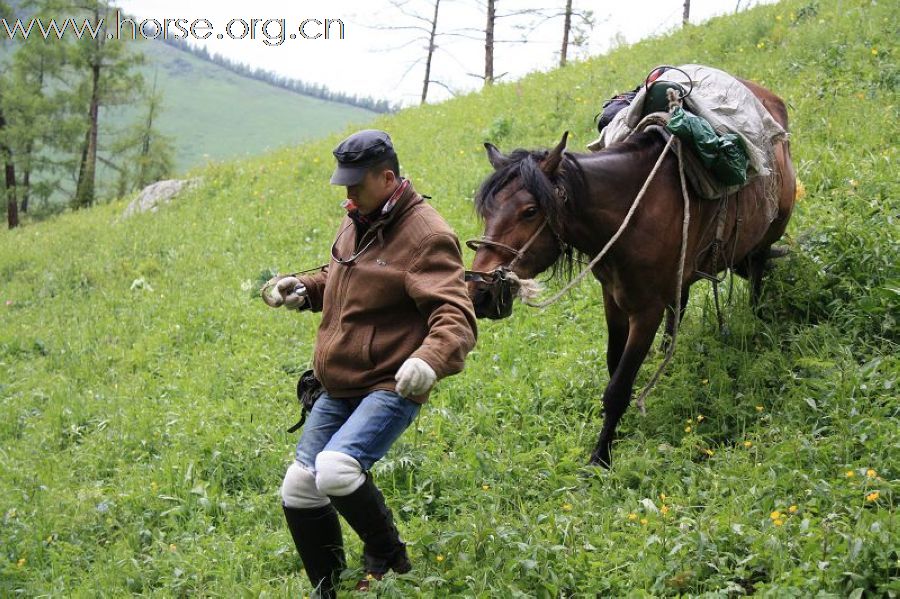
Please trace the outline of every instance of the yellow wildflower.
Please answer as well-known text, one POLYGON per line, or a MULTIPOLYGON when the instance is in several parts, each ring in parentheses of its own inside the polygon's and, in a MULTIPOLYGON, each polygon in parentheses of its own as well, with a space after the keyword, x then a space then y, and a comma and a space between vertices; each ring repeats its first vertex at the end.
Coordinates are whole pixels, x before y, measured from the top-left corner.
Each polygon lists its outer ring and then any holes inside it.
POLYGON ((17 566, 18 568, 22 568, 25 564, 26 563, 26 559, 24 558, 20 558, 17 562, 17 566))
POLYGON ((703 421, 706 418, 701 414, 700 414, 696 417, 698 423, 703 421))
POLYGON ((880 494, 878 491, 874 491, 866 496, 866 500, 869 502, 873 502, 879 499, 880 494))
POLYGON ((711 457, 714 455, 715 451, 709 448, 707 448, 703 450, 705 454, 711 457))
POLYGON ((643 518, 640 520, 640 524, 645 526, 648 524, 648 520, 647 518, 643 518))
POLYGON ((775 18, 775 20, 780 22, 782 19, 782 15, 777 15, 775 18))
POLYGON ((870 468, 871 469, 867 469, 866 474, 867 478, 876 478, 877 474, 875 470, 870 468))
POLYGON ((692 418, 688 418, 686 421, 687 424, 691 424, 693 421, 693 419, 692 418))
POLYGON ((565 511, 571 511, 572 509, 572 505, 568 503, 564 503, 561 508, 565 511))
POLYGON ((667 515, 669 511, 669 510, 668 506, 664 505, 662 505, 660 509, 660 511, 663 515, 667 515))
POLYGON ((667 497, 664 493, 660 493, 659 496, 659 497, 661 501, 665 501, 667 497))
POLYGON ((764 42, 760 42, 757 44, 757 48, 759 49, 763 49, 765 47, 765 43, 764 42))
POLYGON ((878 49, 874 47, 871 49, 871 53, 873 56, 877 56, 878 54, 878 49))
POLYGON ((852 478, 855 476, 855 472, 852 470, 848 470, 847 472, 846 470, 845 476, 848 478, 852 478))
POLYGON ((806 196, 806 191, 805 186, 801 180, 797 178, 796 182, 795 201, 799 201, 806 196))
POLYGON ((756 405, 755 408, 757 412, 761 412, 764 410, 764 406, 760 405, 756 405))
POLYGON ((168 551, 174 552, 177 550, 177 546, 174 544, 170 544, 168 549, 170 550, 168 551))
POLYGON ((439 562, 443 562, 444 560, 445 559, 443 555, 440 554, 436 556, 436 561, 439 562))
POLYGON ((638 519, 638 517, 636 513, 633 512, 628 514, 627 519, 630 521, 634 521, 638 519))
POLYGON ((374 575, 370 573, 369 572, 366 576, 366 580, 371 581, 375 579, 374 575))
POLYGON ((753 445, 752 441, 746 440, 742 443, 745 448, 749 448, 753 445))
POLYGON ((490 488, 491 487, 487 484, 483 484, 482 487, 482 488, 484 491, 488 491, 490 488))
POLYGON ((686 426, 684 430, 686 433, 690 433, 692 431, 692 427, 690 426, 686 426))
POLYGON ((788 509, 789 512, 792 513, 792 514, 797 512, 798 508, 798 506, 796 505, 791 505, 788 509))
POLYGON ((774 511, 770 513, 770 517, 772 520, 776 520, 782 518, 782 514, 777 510, 774 511))
POLYGON ((775 526, 781 526, 784 524, 784 520, 779 518, 772 521, 775 526))

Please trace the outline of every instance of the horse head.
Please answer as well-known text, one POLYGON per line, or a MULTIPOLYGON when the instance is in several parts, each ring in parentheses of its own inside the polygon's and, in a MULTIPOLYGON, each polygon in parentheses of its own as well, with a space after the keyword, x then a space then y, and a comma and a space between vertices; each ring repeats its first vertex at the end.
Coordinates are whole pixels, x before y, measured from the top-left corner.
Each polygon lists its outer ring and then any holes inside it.
POLYGON ((554 265, 565 251, 559 233, 560 212, 565 209, 566 191, 560 180, 568 131, 551 151, 533 152, 519 149, 506 157, 492 143, 485 143, 487 158, 495 170, 482 183, 475 199, 475 208, 485 225, 483 237, 467 242, 476 251, 471 270, 467 275, 469 294, 479 318, 501 319, 511 315, 513 297, 518 291, 519 281, 530 279, 554 265))

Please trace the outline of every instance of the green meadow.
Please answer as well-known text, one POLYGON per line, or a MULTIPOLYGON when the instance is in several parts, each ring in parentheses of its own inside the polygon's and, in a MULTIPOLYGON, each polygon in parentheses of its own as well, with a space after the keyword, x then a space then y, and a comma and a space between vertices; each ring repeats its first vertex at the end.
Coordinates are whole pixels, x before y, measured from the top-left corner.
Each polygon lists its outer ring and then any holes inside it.
MULTIPOLYGON (((766 279, 761 319, 749 309, 745 282, 725 283, 727 335, 719 334, 708 284, 696 284, 673 362, 648 400, 646 417, 632 406, 623 419, 611 471, 584 467, 600 427, 606 336, 599 285, 586 281, 545 312, 519 306, 508 321, 480 322, 479 341, 462 374, 441 382, 415 424, 374 471, 410 549, 414 570, 372 585, 378 597, 654 597, 658 596, 895 597, 900 593, 900 547, 897 518, 900 256, 898 2, 861 0, 787 0, 623 48, 597 58, 436 105, 409 109, 373 123, 391 132, 407 174, 465 239, 481 233, 472 205, 473 192, 489 170, 481 142, 491 140, 503 150, 551 146, 569 129, 573 152, 594 138, 593 117, 606 97, 633 87, 657 64, 705 63, 760 82, 784 98, 790 109, 793 157, 803 189, 784 243, 791 250, 766 279)), ((324 263, 340 217, 342 190, 328 187, 333 147, 343 133, 261 156, 195 169, 203 183, 156 213, 120 220, 128 198, 0 234, 0 596, 120 597, 129 596, 301 597, 310 593, 281 515, 279 487, 297 438, 285 431, 298 417, 293 385, 310 360, 318 316, 268 309, 253 292, 272 270, 297 271, 324 263)), ((637 378, 644 385, 663 355, 655 348, 637 378)), ((345 528, 350 564, 359 562, 360 542, 345 528)), ((359 570, 348 572, 348 590, 359 570)))

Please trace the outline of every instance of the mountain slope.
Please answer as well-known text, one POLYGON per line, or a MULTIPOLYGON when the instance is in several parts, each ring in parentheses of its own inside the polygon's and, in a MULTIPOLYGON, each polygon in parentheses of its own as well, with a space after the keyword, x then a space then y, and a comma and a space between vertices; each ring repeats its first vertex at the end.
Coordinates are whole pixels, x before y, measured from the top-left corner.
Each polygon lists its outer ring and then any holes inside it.
MULTIPOLYGON (((395 513, 416 569, 372 586, 388 597, 637 596, 897 596, 897 583, 898 345, 898 133, 897 3, 856 0, 792 0, 700 25, 581 63, 437 105, 407 110, 373 123, 392 132, 406 172, 465 239, 481 232, 470 203, 473 191, 490 169, 480 143, 489 138, 502 148, 552 146, 566 129, 575 132, 572 150, 594 137, 592 118, 604 98, 635 85, 658 63, 703 62, 766 84, 790 106, 793 154, 804 189, 785 242, 793 252, 769 274, 761 319, 747 307, 747 287, 738 279, 725 307, 729 335, 719 335, 707 286, 695 286, 675 358, 649 401, 646 418, 632 408, 623 419, 611 472, 582 468, 599 430, 606 336, 598 285, 585 283, 545 312, 518 307, 509 321, 480 323, 479 344, 462 374, 441 382, 417 421, 374 472, 395 513)), ((253 285, 266 269, 299 270, 323 263, 340 217, 342 190, 328 187, 332 147, 346 131, 294 148, 200 170, 205 184, 157 213, 118 221, 125 200, 0 234, 0 489, 0 595, 98 595, 301 596, 309 593, 281 516, 278 489, 297 437, 283 432, 296 419, 295 378, 309 363, 318 316, 270 310, 254 297, 253 285)), ((347 531, 349 563, 357 565, 361 544, 347 531)), ((662 357, 653 353, 638 378, 644 384, 662 357)))
MULTIPOLYGON (((164 96, 163 111, 159 120, 160 131, 173 137, 177 150, 176 162, 180 171, 204 163, 209 159, 218 160, 250 155, 320 137, 344 128, 350 123, 361 124, 373 119, 375 113, 361 108, 301 95, 235 74, 219 66, 154 40, 139 44, 146 58, 146 63, 142 70, 149 87, 156 77, 158 89, 164 96)), ((128 120, 138 115, 130 109, 118 118, 128 120)))

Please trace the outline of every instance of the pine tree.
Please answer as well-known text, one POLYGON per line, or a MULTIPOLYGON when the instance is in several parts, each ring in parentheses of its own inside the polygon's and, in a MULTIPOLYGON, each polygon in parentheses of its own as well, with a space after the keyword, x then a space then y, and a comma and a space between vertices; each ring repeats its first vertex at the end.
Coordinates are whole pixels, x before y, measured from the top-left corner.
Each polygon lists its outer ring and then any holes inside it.
POLYGON ((87 124, 82 145, 73 207, 77 209, 91 206, 95 200, 95 186, 101 106, 112 106, 129 101, 141 89, 143 81, 141 75, 133 68, 143 60, 143 54, 129 51, 124 40, 107 40, 107 23, 110 17, 110 6, 106 0, 80 0, 74 3, 73 9, 93 20, 95 27, 103 18, 103 26, 95 37, 87 36, 78 42, 73 53, 73 66, 85 75, 79 90, 87 107, 87 124))
POLYGON ((66 62, 67 44, 61 40, 31 37, 26 43, 22 43, 13 56, 7 74, 10 81, 7 116, 10 121, 10 145, 14 148, 15 162, 21 176, 19 187, 22 212, 27 212, 32 194, 32 175, 40 172, 44 187, 53 187, 52 176, 63 168, 67 152, 54 150, 53 145, 62 148, 71 148, 74 140, 64 132, 71 130, 74 125, 69 109, 72 102, 64 76, 64 70, 66 62))
MULTIPOLYGON (((19 225, 18 210, 16 195, 16 178, 12 152, 9 142, 9 129, 5 115, 5 98, 8 94, 9 84, 4 68, 0 72, 0 162, 3 166, 4 172, 4 183, 3 190, 6 201, 8 226, 11 230, 19 225)), ((13 14, 11 7, 4 2, 0 0, 0 18, 11 18, 13 14)))
POLYGON ((116 164, 109 163, 119 174, 117 192, 120 198, 133 190, 142 188, 152 183, 171 176, 174 169, 174 146, 171 139, 160 132, 155 125, 163 106, 162 95, 157 92, 155 79, 153 87, 145 97, 145 110, 143 119, 139 120, 122 136, 113 145, 111 154, 121 158, 116 164))

